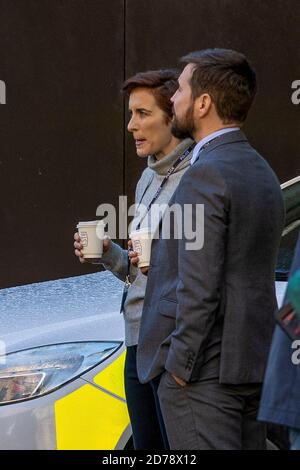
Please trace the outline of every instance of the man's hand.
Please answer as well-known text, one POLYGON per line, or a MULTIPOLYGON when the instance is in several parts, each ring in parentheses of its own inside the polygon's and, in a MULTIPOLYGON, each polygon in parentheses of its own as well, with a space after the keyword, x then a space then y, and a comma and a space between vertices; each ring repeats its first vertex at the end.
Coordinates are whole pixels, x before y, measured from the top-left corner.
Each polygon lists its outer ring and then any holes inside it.
POLYGON ((185 381, 178 377, 173 374, 171 374, 173 378, 180 386, 184 387, 188 384, 185 381))

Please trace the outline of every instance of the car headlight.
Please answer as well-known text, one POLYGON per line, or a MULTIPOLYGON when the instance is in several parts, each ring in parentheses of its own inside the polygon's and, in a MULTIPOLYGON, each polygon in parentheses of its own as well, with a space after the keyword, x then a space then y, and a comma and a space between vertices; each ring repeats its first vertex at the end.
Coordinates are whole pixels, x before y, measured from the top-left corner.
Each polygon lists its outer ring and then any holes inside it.
POLYGON ((8 404, 13 402, 35 398, 50 392, 58 388, 80 376, 102 362, 114 353, 120 346, 121 342, 78 342, 44 346, 11 353, 0 357, 0 405, 8 404))

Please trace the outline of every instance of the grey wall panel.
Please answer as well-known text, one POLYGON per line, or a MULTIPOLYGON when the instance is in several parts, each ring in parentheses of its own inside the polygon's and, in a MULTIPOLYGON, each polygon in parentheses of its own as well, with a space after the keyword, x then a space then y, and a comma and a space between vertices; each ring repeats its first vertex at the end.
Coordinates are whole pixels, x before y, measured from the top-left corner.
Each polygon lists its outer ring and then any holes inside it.
MULTIPOLYGON (((284 181, 300 173, 300 152, 299 148, 300 126, 300 105, 296 106, 291 103, 291 83, 296 79, 300 80, 299 69, 300 58, 299 39, 299 2, 295 0, 184 0, 127 0, 126 23, 126 76, 142 70, 178 65, 178 58, 191 51, 209 47, 223 47, 236 49, 244 52, 251 60, 256 69, 259 83, 259 93, 249 116, 245 129, 250 141, 266 158, 279 176, 280 180, 284 181)), ((137 179, 144 165, 134 155, 134 150, 131 141, 127 138, 126 151, 126 183, 132 192, 133 178, 137 179)))
POLYGON ((74 257, 72 246, 73 234, 77 220, 92 220, 96 218, 96 207, 103 202, 116 203, 123 190, 123 100, 119 93, 124 73, 123 52, 124 21, 123 0, 0 0, 0 79, 7 83, 7 104, 0 107, 1 119, 0 159, 1 201, 0 212, 3 238, 5 247, 0 251, 0 283, 1 287, 85 273, 95 269, 91 267, 81 266, 74 257))

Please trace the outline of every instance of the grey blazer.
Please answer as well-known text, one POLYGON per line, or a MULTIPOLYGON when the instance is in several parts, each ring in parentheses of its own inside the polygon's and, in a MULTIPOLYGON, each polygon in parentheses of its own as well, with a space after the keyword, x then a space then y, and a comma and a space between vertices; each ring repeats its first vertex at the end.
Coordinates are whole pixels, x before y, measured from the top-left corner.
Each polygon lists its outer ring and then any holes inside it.
POLYGON ((274 325, 274 311, 276 303, 274 275, 278 248, 284 222, 284 206, 280 186, 276 176, 266 161, 251 147, 242 131, 234 131, 221 136, 200 152, 198 160, 187 170, 169 204, 193 204, 192 218, 195 222, 195 204, 204 204, 204 247, 197 250, 186 250, 186 238, 174 239, 174 224, 171 224, 171 238, 153 240, 151 257, 138 346, 137 364, 140 381, 145 383, 167 370, 188 382, 198 380, 206 360, 207 346, 219 327, 221 339, 220 369, 219 373, 220 383, 237 384, 262 382, 274 325))

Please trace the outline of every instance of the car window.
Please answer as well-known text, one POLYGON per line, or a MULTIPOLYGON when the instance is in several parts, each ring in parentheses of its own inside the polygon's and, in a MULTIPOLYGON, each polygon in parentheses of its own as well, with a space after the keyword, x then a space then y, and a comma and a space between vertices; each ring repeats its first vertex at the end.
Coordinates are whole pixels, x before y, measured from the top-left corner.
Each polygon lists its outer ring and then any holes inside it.
POLYGON ((285 230, 281 239, 276 270, 276 280, 287 281, 290 269, 293 259, 295 248, 297 243, 300 224, 300 220, 298 220, 285 230))
POLYGON ((276 271, 276 279, 286 281, 288 277, 294 254, 299 232, 300 222, 300 176, 299 176, 285 183, 281 186, 284 200, 286 213, 285 224, 280 246, 276 271))

